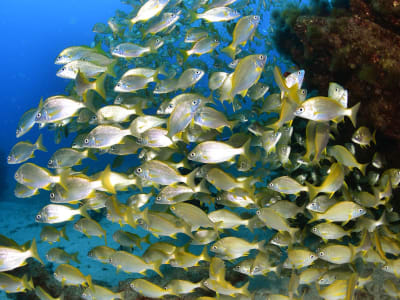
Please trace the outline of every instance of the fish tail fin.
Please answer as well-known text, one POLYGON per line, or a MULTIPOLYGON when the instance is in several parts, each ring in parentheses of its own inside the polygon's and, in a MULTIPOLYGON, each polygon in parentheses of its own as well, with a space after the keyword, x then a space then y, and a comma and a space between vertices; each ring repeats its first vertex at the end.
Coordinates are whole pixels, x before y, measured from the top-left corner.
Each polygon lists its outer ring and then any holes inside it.
POLYGON ((204 246, 204 247, 200 255, 200 260, 207 261, 209 262, 210 260, 210 256, 208 255, 208 251, 207 246, 204 246))
POLYGON ((79 211, 80 215, 86 218, 91 219, 91 218, 88 213, 87 210, 89 206, 89 204, 85 204, 79 208, 79 211))
POLYGON ((98 77, 95 83, 95 91, 104 99, 106 99, 106 92, 104 86, 104 82, 106 77, 106 73, 104 73, 98 77))
POLYGON ((156 260, 158 261, 153 262, 154 269, 153 270, 163 278, 164 276, 160 269, 160 268, 162 261, 160 260, 156 260))
POLYGON ((158 74, 160 74, 166 76, 168 76, 168 72, 166 70, 166 66, 164 62, 160 67, 158 67, 156 72, 158 76, 158 74))
POLYGON ((356 119, 358 111, 360 107, 360 102, 358 103, 348 110, 349 111, 349 115, 348 116, 350 119, 354 127, 356 127, 356 119))
POLYGON ((376 146, 376 129, 375 129, 372 135, 372 141, 376 146))
POLYGON ((250 152, 250 148, 252 139, 250 137, 243 145, 241 148, 242 150, 242 154, 248 158, 252 156, 250 152))
POLYGON ((188 9, 190 18, 190 21, 189 22, 191 23, 195 21, 196 19, 197 21, 197 15, 195 11, 191 9, 188 9))
POLYGON ((33 238, 31 245, 28 251, 30 252, 31 256, 32 257, 39 261, 42 264, 44 264, 40 257, 39 256, 37 249, 37 246, 35 238, 33 238))
POLYGON ((227 55, 232 59, 234 60, 235 58, 236 51, 236 47, 234 47, 231 43, 230 45, 222 49, 221 51, 227 55))
POLYGON ((108 192, 112 194, 116 194, 115 188, 111 181, 110 176, 111 178, 111 170, 110 165, 107 165, 107 166, 102 172, 100 176, 100 179, 103 186, 108 192))
POLYGON ((92 290, 94 290, 94 288, 91 276, 90 274, 86 276, 86 282, 88 287, 92 290))
POLYGON ((250 290, 249 292, 248 287, 250 283, 250 281, 247 282, 247 283, 243 285, 240 289, 241 290, 241 294, 245 295, 246 296, 250 297, 251 295, 250 290))
POLYGON ((267 251, 266 247, 265 249, 266 244, 266 240, 263 240, 259 242, 258 241, 257 246, 259 251, 266 253, 267 251))
POLYGON ((78 256, 79 252, 75 252, 71 254, 71 259, 77 263, 80 264, 80 259, 79 261, 78 256))
POLYGON ((313 185, 307 182, 305 182, 306 185, 308 189, 309 197, 310 200, 315 198, 318 194, 319 193, 319 189, 313 185))
POLYGON ((134 18, 133 18, 130 20, 128 25, 129 31, 132 31, 133 25, 137 23, 136 17, 134 18))
POLYGON ((196 175, 198 171, 197 167, 196 169, 193 170, 193 171, 186 175, 186 183, 190 188, 195 189, 196 186, 195 181, 196 175))
POLYGON ((28 279, 28 278, 27 274, 24 274, 22 278, 22 283, 25 288, 25 289, 29 290, 33 290, 35 289, 32 279, 28 279))
POLYGON ((36 149, 46 152, 47 152, 47 149, 43 144, 42 140, 43 138, 41 133, 40 135, 35 143, 36 149))
POLYGON ((69 241, 69 237, 67 236, 66 229, 66 225, 61 229, 60 233, 63 238, 68 241, 69 241))
POLYGON ((114 68, 118 61, 116 58, 112 63, 107 66, 107 68, 106 73, 107 73, 111 76, 115 78, 117 77, 116 72, 115 74, 114 68))
POLYGON ((70 170, 66 169, 62 171, 59 176, 59 180, 58 184, 63 188, 66 190, 64 191, 68 191, 68 189, 66 183, 68 177, 70 173, 70 170))
POLYGON ((143 243, 144 242, 148 244, 151 245, 150 238, 151 234, 147 234, 143 239, 143 243))
POLYGON ((87 157, 93 160, 97 160, 96 154, 95 156, 94 153, 94 149, 88 149, 87 153, 87 157))
POLYGON ((369 164, 370 163, 365 163, 367 164, 360 164, 359 169, 363 175, 364 177, 366 174, 366 169, 369 164))
POLYGON ((186 61, 190 55, 186 52, 188 52, 187 50, 179 49, 179 51, 183 58, 183 62, 187 62, 186 61))

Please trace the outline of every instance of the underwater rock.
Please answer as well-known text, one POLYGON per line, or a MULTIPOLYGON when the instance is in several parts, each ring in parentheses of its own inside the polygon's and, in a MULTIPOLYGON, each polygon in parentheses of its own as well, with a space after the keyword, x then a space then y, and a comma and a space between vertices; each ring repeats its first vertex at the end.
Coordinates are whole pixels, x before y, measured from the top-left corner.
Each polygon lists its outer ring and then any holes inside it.
MULTIPOLYGON (((294 39, 286 39, 284 43, 282 36, 276 40, 280 48, 292 57, 295 63, 302 68, 309 70, 308 84, 320 91, 327 91, 329 82, 335 81, 347 87, 352 100, 351 106, 359 101, 363 102, 358 117, 359 125, 373 126, 386 137, 394 147, 383 149, 390 164, 400 166, 400 160, 397 155, 391 155, 400 149, 400 120, 397 114, 400 108, 400 104, 397 99, 399 87, 400 63, 400 40, 398 23, 400 22, 398 1, 371 1, 370 4, 361 0, 351 0, 350 5, 351 16, 334 9, 331 16, 322 16, 300 15, 294 20, 286 20, 294 39)), ((294 13, 289 13, 286 18, 293 18, 294 13)), ((287 29, 283 32, 287 37, 287 29)))

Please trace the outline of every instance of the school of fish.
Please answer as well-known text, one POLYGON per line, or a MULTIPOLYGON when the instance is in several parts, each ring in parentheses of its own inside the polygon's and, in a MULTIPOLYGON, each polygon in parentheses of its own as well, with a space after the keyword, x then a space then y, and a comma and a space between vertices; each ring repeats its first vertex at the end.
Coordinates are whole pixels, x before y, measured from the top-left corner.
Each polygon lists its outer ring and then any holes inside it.
MULTIPOLYGON (((35 239, 21 246, 6 236, 0 236, 0 289, 7 293, 32 292, 40 299, 62 299, 62 295, 52 295, 28 276, 16 277, 8 272, 27 264, 27 258, 56 263, 53 275, 64 286, 73 285, 82 287, 81 299, 134 299, 125 291, 96 284, 96 274, 83 274, 79 269, 80 261, 88 256, 96 264, 110 264, 118 271, 144 275, 129 282, 129 289, 144 297, 153 298, 196 296, 189 299, 354 299, 354 295, 385 275, 380 287, 389 297, 400 298, 400 216, 393 209, 393 191, 400 184, 400 169, 388 168, 379 152, 368 161, 359 161, 360 153, 371 150, 377 142, 368 127, 357 127, 357 114, 360 104, 349 105, 350 96, 344 87, 332 82, 323 97, 302 88, 305 71, 293 68, 284 74, 265 53, 254 52, 255 40, 267 43, 258 29, 262 15, 246 14, 248 1, 222 0, 158 0, 138 1, 122 0, 133 8, 129 14, 119 11, 106 24, 97 23, 92 30, 97 33, 96 46, 73 46, 62 50, 54 62, 61 67, 56 75, 71 80, 65 95, 57 95, 41 100, 37 107, 27 110, 21 118, 16 133, 18 139, 35 126, 55 131, 55 143, 72 134, 75 138, 71 146, 49 154, 46 167, 32 163, 35 151, 47 151, 40 134, 35 143, 20 141, 11 150, 6 162, 19 165, 15 175, 15 197, 29 198, 45 190, 49 192, 49 203, 36 213, 35 221, 42 224, 40 239, 47 243, 69 242, 66 227, 59 231, 54 225, 73 221, 73 229, 89 237, 99 236, 99 245, 87 253, 69 253, 56 246, 39 258, 35 239), (263 278, 267 281, 272 272, 284 288, 260 295, 263 286, 253 284, 253 279, 263 278), (183 278, 173 278, 171 269, 179 268, 188 273, 207 267, 207 276, 196 282, 183 278), (107 231, 92 217, 101 213, 111 222, 120 224, 121 229, 114 232, 107 231), (355 129, 350 142, 338 143, 344 121, 355 129), (100 165, 110 157, 114 160, 94 173, 85 163, 91 161, 100 165), (239 272, 243 279, 238 284, 228 280, 228 272, 239 272), (122 245, 118 250, 106 245, 109 238, 122 245), (164 286, 156 284, 153 278, 170 278, 164 286), (120 195, 128 191, 131 195, 125 202, 120 195), (144 255, 135 255, 135 249, 145 249, 144 255), (222 38, 222 30, 230 34, 229 40, 222 38), (145 236, 138 234, 138 228, 147 231, 145 236)), ((261 11, 270 5, 261 0, 261 11)))

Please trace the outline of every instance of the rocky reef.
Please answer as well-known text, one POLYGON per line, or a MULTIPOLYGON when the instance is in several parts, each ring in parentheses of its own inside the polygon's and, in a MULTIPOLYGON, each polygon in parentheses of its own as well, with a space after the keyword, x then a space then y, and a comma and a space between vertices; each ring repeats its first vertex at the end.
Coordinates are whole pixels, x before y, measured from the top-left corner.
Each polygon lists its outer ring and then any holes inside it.
POLYGON ((400 158, 397 154, 400 148, 400 126, 398 93, 400 86, 400 1, 396 0, 351 0, 333 2, 332 7, 323 1, 313 1, 313 7, 300 9, 296 6, 288 6, 285 11, 275 15, 278 30, 275 36, 275 41, 280 51, 291 58, 298 66, 307 70, 309 74, 306 83, 312 88, 322 91, 327 91, 329 82, 337 82, 346 87, 351 95, 352 103, 362 102, 358 120, 358 124, 376 128, 382 140, 376 144, 381 145, 377 150, 385 155, 389 165, 400 166, 400 158), (389 142, 392 147, 387 147, 389 142))

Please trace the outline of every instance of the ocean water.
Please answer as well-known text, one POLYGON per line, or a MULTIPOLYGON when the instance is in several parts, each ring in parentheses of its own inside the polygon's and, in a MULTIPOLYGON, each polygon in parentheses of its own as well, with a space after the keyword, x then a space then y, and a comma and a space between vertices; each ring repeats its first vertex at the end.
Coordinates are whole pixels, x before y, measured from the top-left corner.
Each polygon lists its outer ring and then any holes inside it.
MULTIPOLYGON (((39 1, 24 0, 20 1, 0 1, 0 19, 2 38, 0 78, 2 94, 2 108, 0 112, 0 135, 1 143, 0 148, 1 168, 0 233, 6 235, 21 244, 35 237, 38 241, 41 227, 34 222, 35 215, 48 201, 50 192, 41 190, 40 195, 25 199, 18 199, 13 194, 15 183, 13 176, 19 165, 7 165, 4 160, 14 144, 21 140, 35 141, 39 135, 43 133, 44 143, 49 152, 36 152, 35 163, 45 167, 51 154, 60 147, 70 145, 73 135, 56 146, 54 142, 54 132, 35 126, 30 132, 18 140, 15 136, 16 125, 23 113, 30 108, 37 106, 41 97, 45 98, 64 93, 68 80, 54 76, 60 66, 54 64, 54 60, 60 51, 69 46, 84 45, 92 45, 96 34, 91 31, 94 24, 98 22, 106 23, 108 18, 114 15, 115 10, 120 9, 126 12, 131 12, 130 6, 122 4, 117 0, 43 0, 39 1)), ((259 1, 250 1, 248 6, 261 15, 261 22, 258 30, 263 32, 271 46, 266 47, 262 40, 253 41, 252 48, 256 53, 268 53, 268 65, 278 64, 284 70, 292 66, 291 62, 283 59, 273 46, 271 35, 272 22, 269 16, 275 4, 270 4, 271 10, 257 10, 259 1)), ((91 273, 94 279, 112 285, 119 281, 136 277, 122 272, 115 275, 115 268, 95 262, 86 257, 86 253, 80 253, 79 259, 83 262, 80 269, 85 275, 91 273)), ((70 221, 67 225, 70 242, 63 241, 56 246, 65 246, 68 252, 83 252, 97 245, 102 244, 102 240, 96 237, 88 239, 73 229, 70 221)), ((111 224, 103 218, 100 222, 108 232, 112 232, 119 228, 119 224, 111 224)), ((41 257, 54 245, 39 242, 38 246, 41 257)), ((98 162, 91 162, 90 165, 101 169, 106 165, 102 160, 98 162)), ((118 248, 109 235, 109 247, 118 248)), ((199 86, 206 86, 207 82, 203 79, 199 86)), ((306 6, 308 1, 295 1, 306 6)), ((6 298, 5 294, 0 291, 0 299, 6 298)), ((214 63, 204 56, 205 63, 214 63)), ((272 78, 264 78, 267 82, 272 84, 272 78)), ((128 197, 128 193, 123 194, 121 200, 128 197)), ((281 1, 277 9, 283 6, 281 1)))

